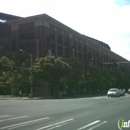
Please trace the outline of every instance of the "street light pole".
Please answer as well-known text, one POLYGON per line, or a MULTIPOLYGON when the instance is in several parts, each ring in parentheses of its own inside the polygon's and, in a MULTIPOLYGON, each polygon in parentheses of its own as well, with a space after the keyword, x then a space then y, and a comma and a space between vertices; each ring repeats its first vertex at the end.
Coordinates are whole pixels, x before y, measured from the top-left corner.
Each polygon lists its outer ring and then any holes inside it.
POLYGON ((30 80, 31 84, 31 91, 30 89, 31 93, 31 97, 33 97, 33 78, 32 80, 33 76, 32 66, 33 62, 32 64, 33 60, 32 62, 33 57, 32 59, 32 54, 31 54, 28 52, 24 50, 20 49, 21 52, 23 52, 27 53, 30 57, 30 68, 31 66, 30 72, 30 76, 31 82, 30 80))
MULTIPOLYGON (((30 72, 31 76, 31 94, 34 94, 33 93, 33 82, 32 78, 33 74, 32 69, 32 54, 30 55, 31 59, 30 58, 31 62, 30 60, 31 64, 31 68, 30 72)), ((33 96, 34 95, 32 95, 32 96, 33 96)))

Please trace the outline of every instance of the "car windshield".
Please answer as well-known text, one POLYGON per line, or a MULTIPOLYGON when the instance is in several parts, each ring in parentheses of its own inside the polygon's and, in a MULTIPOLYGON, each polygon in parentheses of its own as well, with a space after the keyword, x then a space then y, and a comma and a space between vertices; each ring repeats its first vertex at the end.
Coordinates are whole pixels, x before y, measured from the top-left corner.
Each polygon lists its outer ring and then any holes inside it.
POLYGON ((111 90, 108 91, 118 91, 113 89, 111 90))

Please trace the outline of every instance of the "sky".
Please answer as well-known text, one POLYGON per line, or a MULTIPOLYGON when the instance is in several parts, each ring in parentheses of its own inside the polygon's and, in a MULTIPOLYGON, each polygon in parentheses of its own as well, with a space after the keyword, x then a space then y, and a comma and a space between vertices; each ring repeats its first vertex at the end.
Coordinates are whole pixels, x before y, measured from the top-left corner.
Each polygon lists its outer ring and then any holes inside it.
POLYGON ((106 43, 111 47, 111 51, 112 51, 123 57, 128 60, 130 60, 130 7, 130 0, 0 0, 0 12, 14 15, 24 17, 26 17, 45 13, 61 22, 71 28, 80 33, 96 39, 102 41, 106 43))

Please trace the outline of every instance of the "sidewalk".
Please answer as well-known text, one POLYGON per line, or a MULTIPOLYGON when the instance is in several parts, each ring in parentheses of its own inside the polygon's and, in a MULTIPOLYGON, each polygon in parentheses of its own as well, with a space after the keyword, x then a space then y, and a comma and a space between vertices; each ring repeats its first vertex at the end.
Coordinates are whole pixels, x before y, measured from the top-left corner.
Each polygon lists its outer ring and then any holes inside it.
POLYGON ((0 100, 37 100, 50 99, 71 99, 84 98, 89 98, 102 96, 106 96, 106 94, 103 94, 99 95, 91 95, 81 96, 67 97, 63 97, 59 98, 61 97, 56 98, 52 97, 36 97, 30 98, 25 96, 21 97, 21 98, 17 96, 9 95, 3 96, 5 95, 0 95, 0 100))
POLYGON ((19 97, 14 96, 10 95, 5 95, 7 96, 1 95, 0 96, 0 100, 39 100, 44 98, 40 97, 33 97, 35 98, 22 97, 21 98, 19 97))

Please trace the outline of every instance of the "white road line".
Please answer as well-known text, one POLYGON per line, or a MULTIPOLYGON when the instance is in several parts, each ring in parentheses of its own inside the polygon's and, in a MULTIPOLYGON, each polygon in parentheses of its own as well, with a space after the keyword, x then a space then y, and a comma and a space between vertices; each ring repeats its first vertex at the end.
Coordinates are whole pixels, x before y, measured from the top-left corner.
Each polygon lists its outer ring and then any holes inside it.
POLYGON ((53 127, 51 127, 45 130, 50 130, 60 127, 69 123, 74 122, 74 120, 72 120, 72 121, 60 124, 53 127))
POLYGON ((98 99, 105 98, 107 97, 95 97, 92 99, 98 99))
POLYGON ((17 117, 6 119, 0 120, 0 122, 12 120, 24 118, 29 116, 20 116, 22 117, 17 117))
MULTIPOLYGON (((66 120, 56 123, 49 125, 36 129, 37 130, 42 130, 47 128, 56 126, 61 125, 74 120, 73 118, 66 120)), ((48 130, 49 130, 49 129, 48 128, 48 130)))
POLYGON ((88 129, 88 130, 92 130, 108 122, 106 121, 103 122, 95 126, 88 129))
POLYGON ((46 129, 48 130, 52 130, 52 129, 60 127, 69 123, 62 123, 64 124, 57 125, 53 127, 46 129))
POLYGON ((51 118, 49 117, 44 117, 46 118, 42 118, 34 120, 29 121, 16 124, 3 127, 0 128, 1 130, 4 129, 10 128, 13 127, 14 128, 15 127, 19 127, 21 124, 23 126, 30 123, 34 123, 40 121, 51 118))
POLYGON ((0 118, 9 117, 10 116, 14 116, 12 115, 0 115, 0 118))
POLYGON ((98 121, 95 121, 89 124, 82 127, 76 130, 83 130, 84 129, 97 123, 101 121, 100 120, 96 120, 98 121))

